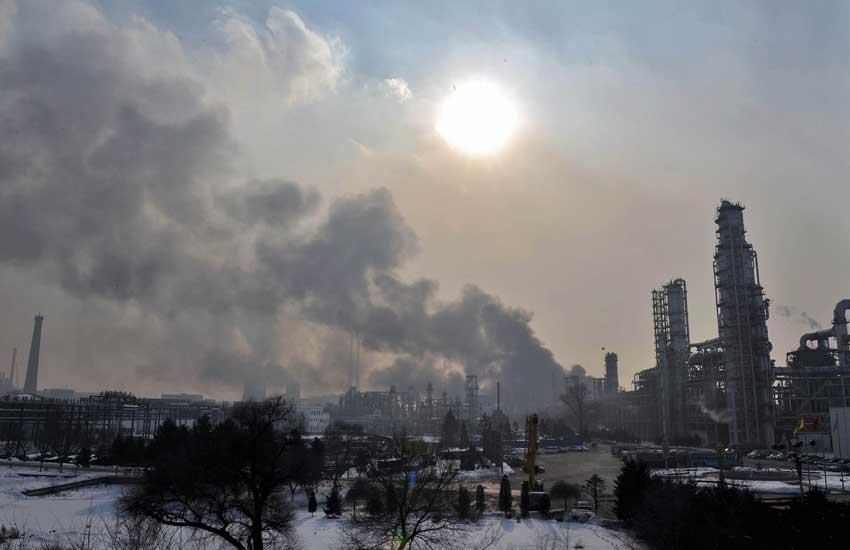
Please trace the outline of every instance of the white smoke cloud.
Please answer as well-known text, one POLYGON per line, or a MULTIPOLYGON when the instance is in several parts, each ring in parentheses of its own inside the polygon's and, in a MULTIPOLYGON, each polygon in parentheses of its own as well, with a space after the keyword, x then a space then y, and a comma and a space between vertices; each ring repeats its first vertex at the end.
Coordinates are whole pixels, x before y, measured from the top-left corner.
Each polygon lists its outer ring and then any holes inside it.
POLYGON ((7 45, 12 29, 12 20, 17 12, 17 4, 15 0, 0 0, 0 54, 2 54, 4 49, 7 45))
POLYGON ((412 93, 407 82, 403 79, 399 78, 387 78, 383 80, 382 84, 386 94, 393 99, 400 103, 404 103, 412 98, 412 93))

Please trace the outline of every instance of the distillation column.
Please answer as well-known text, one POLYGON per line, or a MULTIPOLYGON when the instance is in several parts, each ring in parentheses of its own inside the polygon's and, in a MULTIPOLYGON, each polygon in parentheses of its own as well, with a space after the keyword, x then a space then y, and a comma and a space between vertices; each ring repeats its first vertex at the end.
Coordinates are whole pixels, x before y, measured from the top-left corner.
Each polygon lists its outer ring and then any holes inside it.
POLYGON ((774 415, 772 397, 773 372, 770 357, 771 346, 767 332, 768 304, 759 280, 757 256, 751 244, 746 241, 743 214, 744 207, 724 200, 717 211, 717 242, 714 259, 715 291, 719 336, 722 344, 727 372, 727 405, 731 415, 729 430, 731 444, 755 443, 768 446, 774 444, 774 415))

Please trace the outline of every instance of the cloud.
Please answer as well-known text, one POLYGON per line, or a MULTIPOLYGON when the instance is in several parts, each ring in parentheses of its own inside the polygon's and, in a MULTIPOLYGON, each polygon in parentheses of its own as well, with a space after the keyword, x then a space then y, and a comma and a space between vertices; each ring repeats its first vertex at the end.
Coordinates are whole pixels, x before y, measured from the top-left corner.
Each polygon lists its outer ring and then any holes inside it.
POLYGON ((387 78, 382 81, 384 91, 387 96, 392 98, 402 104, 412 98, 412 93, 406 81, 400 78, 387 78))
POLYGON ((211 61, 211 84, 236 103, 246 96, 271 102, 281 97, 288 104, 314 100, 327 93, 334 91, 342 75, 345 50, 338 39, 321 35, 307 27, 299 15, 292 11, 272 7, 260 28, 231 8, 220 9, 213 23, 216 34, 218 52, 211 61))

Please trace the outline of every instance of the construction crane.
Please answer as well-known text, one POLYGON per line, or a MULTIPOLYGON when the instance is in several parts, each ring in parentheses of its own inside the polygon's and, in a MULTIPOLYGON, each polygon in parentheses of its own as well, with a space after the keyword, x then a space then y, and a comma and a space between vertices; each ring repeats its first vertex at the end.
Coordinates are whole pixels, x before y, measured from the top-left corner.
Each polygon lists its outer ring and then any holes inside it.
POLYGON ((536 469, 537 441, 537 428, 539 419, 536 413, 526 417, 526 454, 525 456, 529 482, 529 490, 534 492, 535 488, 536 469))

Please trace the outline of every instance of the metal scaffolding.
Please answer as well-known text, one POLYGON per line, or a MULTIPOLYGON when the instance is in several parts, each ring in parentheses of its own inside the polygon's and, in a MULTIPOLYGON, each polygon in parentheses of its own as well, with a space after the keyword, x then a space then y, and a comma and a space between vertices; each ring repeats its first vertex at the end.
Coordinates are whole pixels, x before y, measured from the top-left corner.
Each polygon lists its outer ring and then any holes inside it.
POLYGON ((718 338, 691 344, 693 352, 688 361, 687 402, 688 433, 697 435, 708 444, 728 443, 728 424, 730 415, 726 407, 726 371, 723 359, 724 355, 718 338))
POLYGON ((676 279, 664 285, 661 289, 652 291, 652 304, 655 342, 656 365, 660 379, 660 413, 662 435, 669 443, 687 434, 687 407, 686 403, 687 363, 690 348, 686 282, 682 279, 676 279))

